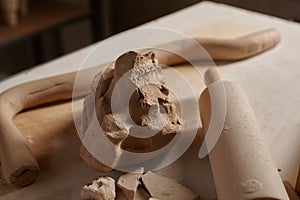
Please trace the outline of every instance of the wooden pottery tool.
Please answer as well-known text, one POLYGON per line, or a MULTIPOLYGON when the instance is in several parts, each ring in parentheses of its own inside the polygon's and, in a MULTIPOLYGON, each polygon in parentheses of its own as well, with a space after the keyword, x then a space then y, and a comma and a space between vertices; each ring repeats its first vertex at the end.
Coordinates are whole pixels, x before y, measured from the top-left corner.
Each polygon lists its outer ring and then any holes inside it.
POLYGON ((210 125, 212 113, 212 107, 217 105, 212 104, 211 94, 215 94, 215 97, 218 98, 218 93, 214 91, 219 89, 217 88, 223 87, 225 92, 225 103, 226 109, 225 120, 221 134, 217 142, 209 154, 209 158, 218 197, 219 200, 236 199, 276 199, 287 200, 289 199, 277 169, 272 160, 270 153, 263 140, 256 118, 248 100, 247 95, 239 85, 228 81, 223 81, 221 76, 216 68, 208 70, 205 75, 205 80, 207 87, 201 95, 199 101, 200 113, 204 131, 206 133, 210 125))

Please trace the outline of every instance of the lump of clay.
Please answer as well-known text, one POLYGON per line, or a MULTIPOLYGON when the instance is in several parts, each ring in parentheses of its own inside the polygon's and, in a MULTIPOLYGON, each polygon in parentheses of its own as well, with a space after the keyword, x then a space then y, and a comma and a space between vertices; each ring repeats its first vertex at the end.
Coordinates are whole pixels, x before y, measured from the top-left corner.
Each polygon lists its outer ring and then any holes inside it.
POLYGON ((149 193, 152 198, 163 200, 194 200, 198 200, 200 199, 198 195, 176 181, 172 179, 160 176, 155 174, 151 172, 148 172, 141 177, 142 181, 143 184, 149 193))
MULTIPOLYGON (((91 121, 92 112, 96 111, 97 119, 105 135, 115 146, 115 155, 120 155, 116 152, 121 149, 133 152, 142 153, 155 151, 161 148, 170 142, 175 135, 180 131, 182 126, 177 107, 175 106, 176 100, 172 94, 165 85, 162 70, 155 59, 154 53, 139 54, 131 51, 124 54, 117 59, 113 67, 107 68, 101 75, 97 75, 92 85, 91 93, 86 98, 84 103, 82 133, 84 135, 91 121), (156 133, 148 137, 138 137, 148 131, 156 133), (128 95, 129 91, 133 91, 128 102, 124 102, 124 96, 128 95), (121 79, 123 80, 122 87, 118 89, 114 88, 121 79), (113 101, 114 105, 112 105, 112 96, 113 92, 119 96, 113 101), (137 126, 133 126, 128 122, 129 117, 137 126), (118 106, 118 109, 112 113, 112 106, 118 106), (127 106, 128 113, 124 111, 127 106)), ((92 155, 87 152, 86 148, 81 148, 81 156, 88 165, 97 170, 105 172, 112 170, 112 165, 106 166, 92 159, 92 155)), ((119 158, 116 156, 112 162, 116 164, 119 158)))
POLYGON ((116 197, 116 192, 115 183, 114 179, 113 179, 109 177, 101 177, 99 178, 94 180, 90 183, 84 186, 81 192, 81 199, 86 200, 92 200, 90 199, 97 200, 114 200, 116 197))
POLYGON ((131 200, 137 199, 138 193, 138 188, 140 184, 140 182, 139 180, 143 173, 143 169, 141 169, 136 172, 128 173, 121 175, 118 180, 117 185, 122 191, 122 192, 126 198, 126 199, 131 200))
MULTIPOLYGON (((150 196, 145 190, 142 186, 139 186, 137 189, 136 193, 134 197, 134 200, 149 200, 150 196)), ((125 196, 123 191, 118 187, 117 190, 117 199, 120 200, 127 200, 129 199, 125 196)))

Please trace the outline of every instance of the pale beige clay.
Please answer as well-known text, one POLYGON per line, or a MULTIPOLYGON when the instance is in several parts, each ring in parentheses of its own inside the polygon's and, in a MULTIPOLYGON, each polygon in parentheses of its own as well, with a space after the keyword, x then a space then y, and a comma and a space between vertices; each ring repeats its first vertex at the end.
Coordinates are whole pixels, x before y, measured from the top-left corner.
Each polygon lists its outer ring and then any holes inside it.
POLYGON ((145 190, 142 186, 139 186, 135 195, 134 200, 147 200, 151 197, 150 196, 145 190))
MULTIPOLYGON (((273 162, 270 154, 262 138, 262 134, 259 129, 255 116, 248 101, 247 95, 239 85, 225 81, 221 78, 216 78, 216 83, 206 79, 209 84, 200 97, 199 102, 201 116, 204 132, 207 132, 211 117, 211 103, 210 94, 217 98, 221 94, 217 92, 220 87, 225 89, 226 95, 226 114, 225 121, 222 132, 218 141, 210 153, 209 157, 218 197, 219 200, 228 199, 276 199, 287 200, 289 199, 276 167, 273 162)), ((205 76, 206 78, 211 77, 211 73, 217 73, 215 69, 211 69, 205 76)))
POLYGON ((81 199, 84 200, 115 200, 116 196, 116 192, 115 181, 110 177, 101 177, 94 180, 90 183, 84 186, 81 192, 81 199))
MULTIPOLYGON (((69 99, 72 97, 73 87, 77 72, 73 72, 66 74, 60 75, 30 82, 11 88, 0 94, 0 154, 2 170, 4 178, 10 185, 18 187, 23 187, 28 185, 35 181, 39 174, 39 167, 23 136, 16 127, 12 121, 15 115, 23 110, 49 103, 69 99)), ((90 85, 86 83, 81 83, 74 97, 79 97, 87 94, 90 90, 90 85)), ((95 68, 93 68, 85 71, 86 75, 95 74, 95 68)), ((35 152, 37 156, 40 152, 35 152)), ((42 146, 43 144, 38 144, 42 146)))
POLYGON ((147 173, 143 175, 141 179, 144 186, 151 196, 151 197, 156 198, 162 200, 196 200, 200 199, 199 195, 195 193, 189 189, 184 186, 180 184, 176 181, 172 179, 166 177, 160 176, 151 172, 147 172, 147 173))
MULTIPOLYGON (((37 163, 20 132, 14 125, 12 120, 15 115, 25 109, 27 109, 47 103, 68 99, 72 97, 73 86, 76 76, 76 72, 68 74, 65 74, 23 84, 12 88, 0 94, 0 156, 5 180, 11 185, 19 187, 25 186, 33 182, 37 177, 39 173, 39 167, 37 163)), ((240 59, 260 53, 265 50, 276 45, 280 38, 278 32, 274 30, 268 30, 252 35, 235 39, 238 41, 226 41, 226 46, 224 49, 224 43, 217 40, 207 40, 199 38, 196 40, 205 45, 202 46, 206 49, 213 59, 240 59), (244 46, 243 50, 239 51, 233 50, 232 53, 228 46, 237 46, 244 46), (250 48, 255 41, 259 42, 253 47, 257 46, 260 48, 250 48), (245 49, 251 49, 250 54, 245 54, 245 49), (217 56, 221 54, 225 57, 217 56)), ((111 170, 95 161, 91 155, 86 150, 81 149, 81 155, 88 164, 94 168, 101 171, 109 171, 111 170)), ((98 94, 104 96, 104 93, 108 88, 113 77, 115 78, 113 71, 107 71, 108 74, 102 76, 101 80, 106 79, 103 83, 96 87, 98 94)), ((147 149, 151 145, 145 145, 149 140, 143 143, 136 149, 136 139, 128 137, 124 147, 136 151, 147 149)), ((161 63, 169 65, 176 64, 183 61, 172 57, 164 58, 162 54, 157 57, 161 59, 161 63)), ((89 83, 82 82, 80 86, 81 87, 78 96, 86 94, 90 91, 89 83)), ((15 10, 15 0, 1 1, 12 5, 6 5, 1 7, 2 10, 15 10)), ((109 126, 111 118, 108 113, 101 113, 104 115, 98 120, 109 126)), ((96 74, 97 67, 82 72, 90 76, 96 74)), ((85 104, 85 111, 86 121, 90 120, 87 113, 90 111, 85 104)), ((116 145, 121 139, 121 134, 119 138, 110 137, 116 145)), ((144 93, 151 88, 141 88, 144 93)), ((95 100, 97 104, 101 102, 101 97, 95 100)), ((133 64, 134 60, 128 59, 129 63, 133 64)), ((157 138, 153 138, 150 140, 160 139, 161 135, 157 138)), ((160 146, 166 143, 161 141, 160 146)), ((159 142, 155 148, 159 148, 159 142)), ((176 44, 180 45, 180 41, 176 44)), ((155 88, 160 90, 163 88, 155 88)), ((191 52, 191 49, 186 50, 191 52)), ((108 129, 113 129, 113 126, 108 129)), ((83 123, 87 126, 86 122, 83 123)))
POLYGON ((136 197, 141 193, 137 191, 140 184, 140 180, 139 180, 143 174, 144 170, 141 168, 135 172, 129 173, 124 174, 120 176, 117 182, 117 185, 122 191, 127 200, 136 200, 141 197, 136 197))
MULTIPOLYGON (((181 122, 174 103, 170 99, 169 90, 164 84, 161 69, 154 59, 155 55, 151 52, 142 55, 134 52, 128 52, 119 57, 115 63, 115 69, 108 68, 101 76, 98 85, 93 85, 91 94, 87 96, 84 103, 83 120, 83 134, 89 126, 94 106, 101 127, 107 137, 115 146, 116 156, 119 148, 134 152, 148 152, 156 150, 167 144, 181 128, 181 122), (127 116, 127 113, 122 113, 122 110, 114 115, 118 115, 122 120, 117 124, 112 114, 111 105, 111 97, 116 84, 120 78, 128 72, 129 73, 125 80, 128 85, 132 84, 134 88, 133 94, 130 99, 129 104, 130 116, 127 116), (141 139, 130 135, 130 132, 135 130, 127 122, 128 117, 132 118, 133 121, 140 126, 147 126, 154 130, 158 130, 158 133, 151 137, 141 139), (159 106, 163 107, 167 115, 167 117, 162 127, 160 127, 161 113, 159 106), (151 107, 157 108, 154 117, 150 118, 149 111, 151 107), (95 101, 90 97, 95 96, 95 101), (144 70, 149 72, 144 74, 144 70)), ((90 158, 90 154, 85 152, 86 148, 81 148, 81 157, 91 166, 95 169, 107 172, 112 165, 108 167, 90 158), (92 164, 89 163, 92 160, 92 164)), ((125 96, 128 91, 127 88, 122 87, 118 92, 120 97, 117 101, 117 105, 122 105, 122 96, 125 96)), ((111 163, 116 164, 119 158, 117 155, 111 163)))
MULTIPOLYGON (((237 38, 230 39, 196 38, 192 38, 197 42, 205 49, 210 57, 214 60, 220 60, 233 61, 238 60, 245 59, 258 54, 272 48, 278 44, 281 39, 280 35, 278 31, 274 29, 269 29, 257 32, 237 38)), ((207 59, 207 57, 203 55, 195 54, 195 47, 186 47, 187 41, 183 40, 182 41, 178 40, 180 41, 175 41, 170 44, 165 44, 179 49, 183 46, 185 47, 184 52, 189 54, 190 59, 192 60, 207 59)), ((182 57, 179 57, 173 54, 168 54, 160 51, 156 58, 162 63, 168 65, 176 63, 176 64, 186 62, 182 57)))
MULTIPOLYGON (((145 190, 142 186, 138 186, 137 191, 135 195, 134 200, 149 200, 150 196, 145 190)), ((117 198, 115 199, 120 200, 128 200, 128 199, 124 194, 122 190, 118 187, 117 188, 117 198)))
POLYGON ((12 122, 13 117, 20 111, 43 104, 55 101, 67 99, 72 95, 72 90, 74 78, 74 74, 67 74, 64 75, 28 83, 24 85, 17 86, 0 94, 0 155, 3 174, 6 181, 11 185, 18 187, 23 187, 33 182, 37 177, 39 173, 39 167, 31 151, 28 147, 25 140, 22 135, 12 122))

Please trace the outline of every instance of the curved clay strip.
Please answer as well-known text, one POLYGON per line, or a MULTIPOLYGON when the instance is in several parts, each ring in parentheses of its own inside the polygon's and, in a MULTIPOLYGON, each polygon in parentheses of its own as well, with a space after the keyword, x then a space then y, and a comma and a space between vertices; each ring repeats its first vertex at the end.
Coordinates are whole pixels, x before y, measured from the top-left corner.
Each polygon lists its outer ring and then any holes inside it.
MULTIPOLYGON (((4 177, 8 183, 14 186, 21 187, 25 186, 33 182, 39 174, 39 167, 24 139, 22 135, 13 123, 12 119, 15 115, 23 110, 43 104, 71 98, 72 94, 74 81, 76 76, 76 72, 65 74, 31 82, 14 87, 0 94, 0 156, 4 177)), ((277 31, 273 30, 268 30, 236 39, 230 40, 212 40, 196 38, 206 49, 213 59, 219 59, 232 60, 246 58, 255 55, 272 47, 278 43, 280 37, 277 31)), ((161 57, 163 63, 167 65, 179 64, 183 60, 179 60, 176 58, 169 58, 165 59, 161 57)), ((90 87, 89 83, 83 83, 80 86, 81 92, 77 95, 83 95, 89 92, 90 87)), ((96 68, 90 68, 84 72, 92 76, 96 73, 96 68)))
MULTIPOLYGON (((232 39, 221 39, 199 38, 192 38, 195 40, 202 46, 213 60, 231 61, 235 61, 245 59, 263 52, 277 45, 281 39, 280 34, 277 30, 273 29, 268 29, 258 32, 254 33, 244 36, 232 39)), ((201 59, 208 59, 206 54, 200 55, 199 56, 199 52, 195 52, 195 47, 185 46, 190 43, 184 40, 181 40, 170 43, 162 45, 159 47, 170 46, 170 49, 182 49, 189 57, 193 61, 201 59)), ((176 55, 163 52, 156 53, 156 57, 161 63, 166 65, 175 64, 186 62, 184 59, 176 55)))
POLYGON ((234 39, 227 39, 229 40, 221 39, 195 39, 201 44, 202 44, 205 49, 214 60, 238 60, 245 59, 258 54, 267 50, 273 47, 279 43, 281 37, 278 31, 274 29, 268 29, 258 32, 254 33, 241 37, 234 39))
MULTIPOLYGON (((4 178, 12 185, 18 187, 23 187, 33 182, 39 174, 39 167, 36 161, 26 143, 22 135, 13 123, 13 117, 18 113, 25 109, 31 108, 43 104, 66 99, 70 99, 72 96, 73 85, 76 73, 70 73, 59 76, 52 77, 27 83, 11 88, 0 95, 0 155, 4 178)), ((87 93, 90 86, 86 87, 83 84, 82 93, 78 93, 79 96, 87 93)))

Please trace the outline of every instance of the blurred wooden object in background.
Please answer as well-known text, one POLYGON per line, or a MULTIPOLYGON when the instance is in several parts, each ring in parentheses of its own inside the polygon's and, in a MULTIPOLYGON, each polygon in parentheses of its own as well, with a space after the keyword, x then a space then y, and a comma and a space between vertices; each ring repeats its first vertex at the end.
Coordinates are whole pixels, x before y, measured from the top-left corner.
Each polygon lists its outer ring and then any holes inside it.
POLYGON ((26 16, 28 13, 28 0, 0 0, 0 15, 3 23, 13 27, 13 26, 17 26, 19 22, 19 17, 22 16, 26 16))

